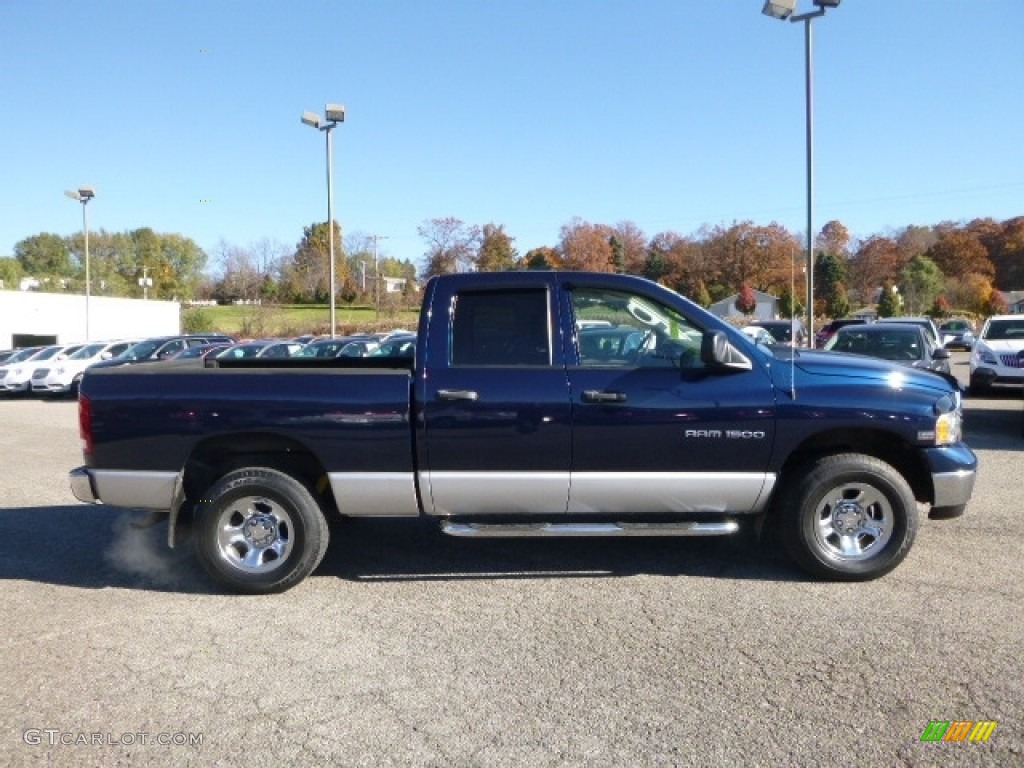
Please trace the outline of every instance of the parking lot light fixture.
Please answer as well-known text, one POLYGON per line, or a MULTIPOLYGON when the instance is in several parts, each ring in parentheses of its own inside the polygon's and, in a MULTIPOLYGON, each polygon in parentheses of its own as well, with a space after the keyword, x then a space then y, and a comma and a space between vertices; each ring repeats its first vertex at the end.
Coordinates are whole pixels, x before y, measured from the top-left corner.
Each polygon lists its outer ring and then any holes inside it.
POLYGON ((81 202, 83 215, 84 249, 85 277, 85 341, 90 340, 90 302, 91 286, 87 208, 88 202, 95 198, 95 189, 88 185, 82 185, 76 190, 65 190, 65 195, 74 200, 81 202))
POLYGON ((336 288, 333 219, 333 184, 332 131, 334 127, 345 119, 345 106, 338 104, 326 104, 325 109, 325 119, 322 120, 318 114, 308 111, 303 112, 300 119, 302 123, 326 133, 327 183, 329 256, 330 332, 331 339, 336 336, 336 309, 335 304, 336 288))
POLYGON ((796 0, 767 0, 763 6, 762 13, 773 18, 795 22, 804 22, 805 34, 805 119, 806 141, 806 212, 807 216, 806 227, 807 318, 806 329, 809 340, 814 338, 814 260, 813 243, 814 239, 813 226, 813 88, 812 65, 812 19, 825 15, 827 9, 839 7, 841 0, 811 0, 817 9, 807 13, 794 15, 796 8, 796 0))

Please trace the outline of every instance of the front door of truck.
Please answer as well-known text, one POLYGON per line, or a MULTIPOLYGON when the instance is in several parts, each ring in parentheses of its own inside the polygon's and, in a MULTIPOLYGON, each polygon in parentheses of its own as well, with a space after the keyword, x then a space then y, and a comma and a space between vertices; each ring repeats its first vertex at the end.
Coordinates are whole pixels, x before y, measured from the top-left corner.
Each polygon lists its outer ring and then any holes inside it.
POLYGON ((547 285, 537 286, 535 280, 528 286, 502 285, 499 289, 462 291, 440 299, 434 308, 435 324, 426 352, 426 373, 418 385, 422 431, 420 484, 425 510, 434 515, 505 515, 565 513, 568 502, 571 432, 568 385, 560 344, 555 344, 555 305, 547 285), (451 329, 447 338, 440 334, 451 329))
POLYGON ((716 370, 701 362, 700 349, 704 331, 680 309, 644 293, 574 284, 563 289, 565 311, 573 317, 576 359, 567 361, 573 414, 573 459, 569 511, 575 513, 617 514, 706 512, 739 513, 754 511, 768 494, 773 478, 766 473, 774 436, 775 406, 768 373, 757 360, 746 370, 716 370))

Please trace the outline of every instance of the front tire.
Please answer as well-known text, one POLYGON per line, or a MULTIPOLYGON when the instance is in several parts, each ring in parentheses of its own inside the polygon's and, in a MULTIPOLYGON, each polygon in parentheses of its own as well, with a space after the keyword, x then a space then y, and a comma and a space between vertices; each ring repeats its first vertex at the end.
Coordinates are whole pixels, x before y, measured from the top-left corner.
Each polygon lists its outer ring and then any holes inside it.
POLYGON ((206 571, 220 584, 238 593, 259 594, 281 592, 293 587, 313 572, 325 554, 329 537, 328 527, 323 513, 308 487, 288 474, 269 468, 256 467, 235 470, 224 476, 200 498, 195 508, 194 531, 197 556, 206 571))
POLYGON ((825 457, 794 471, 794 480, 784 492, 778 512, 783 544, 792 558, 807 572, 820 578, 842 581, 864 581, 880 577, 894 569, 909 553, 918 525, 917 505, 912 491, 904 478, 890 465, 874 457, 858 454, 839 454, 825 457))

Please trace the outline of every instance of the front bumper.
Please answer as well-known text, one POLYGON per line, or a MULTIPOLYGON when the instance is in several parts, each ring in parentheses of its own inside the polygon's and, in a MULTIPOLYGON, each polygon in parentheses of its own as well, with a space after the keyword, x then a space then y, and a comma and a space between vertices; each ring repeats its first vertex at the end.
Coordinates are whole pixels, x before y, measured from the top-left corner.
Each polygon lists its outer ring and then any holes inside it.
POLYGON ((932 507, 936 509, 963 508, 971 498, 977 475, 978 460, 972 450, 963 442, 952 445, 926 449, 925 454, 930 468, 933 492, 932 507))

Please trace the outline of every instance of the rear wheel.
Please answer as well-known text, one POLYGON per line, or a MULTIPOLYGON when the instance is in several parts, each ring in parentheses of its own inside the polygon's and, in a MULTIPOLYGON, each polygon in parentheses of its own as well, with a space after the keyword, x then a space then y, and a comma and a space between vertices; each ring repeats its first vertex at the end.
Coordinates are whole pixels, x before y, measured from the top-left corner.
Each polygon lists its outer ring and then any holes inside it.
POLYGON ((196 505, 193 531, 198 558, 209 574, 221 584, 237 592, 251 594, 281 592, 297 584, 312 572, 323 558, 329 539, 328 527, 322 511, 308 488, 298 480, 280 471, 262 467, 237 469, 224 476, 205 493, 196 505))
POLYGON ((778 512, 782 542, 793 559, 809 573, 822 578, 847 581, 869 580, 886 574, 902 561, 911 547, 918 525, 916 500, 906 481, 892 466, 874 457, 858 454, 842 454, 822 458, 794 472, 794 480, 783 494, 778 512))

